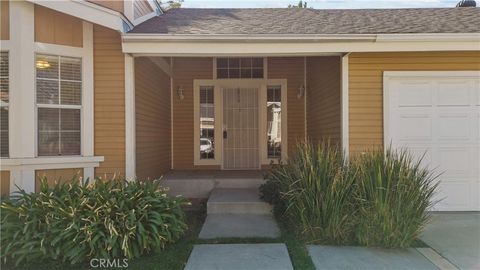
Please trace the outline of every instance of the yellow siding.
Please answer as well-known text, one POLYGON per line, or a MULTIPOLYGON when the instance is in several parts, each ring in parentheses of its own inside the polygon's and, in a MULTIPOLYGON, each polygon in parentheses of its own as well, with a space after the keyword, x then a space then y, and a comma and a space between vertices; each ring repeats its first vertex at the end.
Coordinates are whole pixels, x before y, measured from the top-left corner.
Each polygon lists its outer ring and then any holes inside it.
POLYGON ((0 5, 0 17, 1 15, 0 22, 1 24, 0 29, 0 40, 9 40, 10 35, 9 28, 9 1, 7 0, 1 0, 0 5))
MULTIPOLYGON (((173 151, 174 169, 194 169, 193 160, 194 156, 193 151, 193 130, 194 126, 193 107, 193 79, 213 79, 213 58, 174 58, 173 65, 173 89, 174 93, 173 98, 173 151), (184 99, 181 101, 175 93, 180 86, 184 89, 184 99)), ((218 169, 218 166, 201 166, 197 169, 209 168, 210 169, 218 169)))
POLYGON ((148 14, 149 14, 153 11, 150 5, 147 1, 148 0, 135 0, 134 3, 134 18, 136 19, 148 14))
POLYGON ((116 11, 124 13, 124 1, 118 0, 86 0, 88 1, 107 8, 116 11))
POLYGON ((340 57, 308 57, 307 62, 307 135, 309 139, 315 142, 324 139, 329 139, 334 143, 339 143, 341 135, 341 68, 340 57))
POLYGON ((10 172, 8 171, 0 171, 0 196, 5 196, 9 194, 10 192, 10 172))
POLYGON ((397 53, 354 53, 349 56, 349 124, 350 152, 355 153, 360 152, 371 147, 383 147, 383 71, 419 71, 480 70, 480 51, 473 52, 419 52, 397 53))
POLYGON ((68 182, 74 179, 78 179, 83 177, 83 169, 79 168, 71 168, 67 169, 59 169, 37 170, 35 172, 35 192, 40 192, 40 180, 45 177, 46 177, 49 186, 55 185, 53 184, 58 183, 68 182))
POLYGON ((38 42, 62 45, 79 47, 83 47, 83 31, 82 20, 44 7, 35 5, 35 41, 38 42))
POLYGON ((305 98, 298 99, 297 96, 298 89, 304 84, 304 57, 279 57, 277 58, 268 58, 268 79, 287 79, 287 113, 288 153, 291 154, 297 142, 305 139, 305 98))
POLYGON ((170 169, 171 165, 171 136, 170 101, 170 77, 154 64, 147 58, 137 58, 135 61, 135 81, 136 147, 136 174, 139 179, 157 179, 170 169))
POLYGON ((94 130, 95 138, 94 147, 95 155, 105 157, 105 161, 99 164, 101 166, 95 169, 95 175, 98 177, 111 177, 116 174, 118 176, 124 176, 125 172, 125 113, 124 72, 124 55, 121 49, 121 41, 119 32, 95 25, 94 30, 94 96, 95 100, 94 105, 94 130))

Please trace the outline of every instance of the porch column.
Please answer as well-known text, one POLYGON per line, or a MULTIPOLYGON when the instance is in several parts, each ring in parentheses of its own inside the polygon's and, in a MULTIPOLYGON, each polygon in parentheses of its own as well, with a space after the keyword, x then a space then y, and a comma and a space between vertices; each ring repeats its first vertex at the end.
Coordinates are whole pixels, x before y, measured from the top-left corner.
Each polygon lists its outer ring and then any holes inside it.
MULTIPOLYGON (((35 157, 36 134, 35 107, 35 85, 34 36, 34 4, 24 1, 10 1, 10 41, 9 60, 10 80, 9 103, 9 159, 31 158, 35 157)), ((29 167, 19 167, 11 169, 10 178, 10 191, 16 191, 16 185, 27 192, 34 192, 35 183, 34 174, 34 169, 29 167)))
POLYGON ((348 81, 349 77, 349 52, 342 57, 341 66, 341 125, 341 136, 342 146, 347 158, 349 155, 349 85, 348 81))
POLYGON ((131 55, 125 54, 125 122, 125 130, 126 132, 125 137, 126 143, 125 147, 126 151, 125 155, 126 159, 125 163, 125 176, 128 181, 134 181, 136 176, 136 137, 135 114, 135 78, 134 59, 131 55))

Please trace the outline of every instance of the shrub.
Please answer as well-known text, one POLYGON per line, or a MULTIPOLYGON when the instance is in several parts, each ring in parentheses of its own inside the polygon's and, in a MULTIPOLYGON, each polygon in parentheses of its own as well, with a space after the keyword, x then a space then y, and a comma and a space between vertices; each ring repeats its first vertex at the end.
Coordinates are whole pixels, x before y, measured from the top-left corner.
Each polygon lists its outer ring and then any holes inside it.
POLYGON ((434 184, 435 176, 420 165, 421 160, 416 161, 405 151, 396 152, 389 149, 385 153, 381 151, 372 151, 361 156, 354 162, 358 172, 358 182, 357 197, 359 208, 359 218, 357 222, 356 238, 360 245, 390 247, 409 247, 419 235, 427 222, 429 217, 427 211, 432 204, 432 197, 438 184, 434 184))
MULTIPOLYGON (((355 208, 353 204, 354 194, 354 175, 345 164, 344 156, 341 150, 327 142, 316 145, 307 142, 298 144, 294 156, 284 165, 274 166, 268 176, 268 181, 263 190, 270 186, 269 190, 278 189, 278 201, 284 204, 285 208, 284 214, 288 222, 293 225, 304 236, 312 242, 343 243, 351 241, 354 222, 355 208)), ((269 194, 270 199, 276 196, 269 194)))
POLYGON ((13 260, 17 264, 27 261, 48 258, 74 263, 80 262, 91 258, 130 258, 137 257, 155 249, 160 249, 179 238, 186 228, 185 217, 181 206, 185 204, 184 199, 168 197, 157 181, 146 182, 106 181, 97 180, 93 183, 80 184, 78 180, 70 183, 56 184, 50 191, 45 178, 41 182, 40 192, 30 194, 20 191, 1 204, 2 215, 1 224, 1 257, 4 261, 13 260))

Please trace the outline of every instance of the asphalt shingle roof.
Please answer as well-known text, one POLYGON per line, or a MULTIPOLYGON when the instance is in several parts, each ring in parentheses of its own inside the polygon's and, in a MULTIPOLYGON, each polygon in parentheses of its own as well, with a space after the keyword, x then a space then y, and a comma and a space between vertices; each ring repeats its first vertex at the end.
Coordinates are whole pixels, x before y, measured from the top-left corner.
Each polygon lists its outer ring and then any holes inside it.
POLYGON ((274 35, 289 34, 349 34, 428 33, 480 33, 480 8, 391 9, 379 9, 329 10, 288 8, 278 9, 204 9, 180 8, 171 10, 162 15, 150 19, 136 26, 130 33, 186 34, 204 34, 208 35, 223 34, 249 34, 253 35, 270 34, 274 35))

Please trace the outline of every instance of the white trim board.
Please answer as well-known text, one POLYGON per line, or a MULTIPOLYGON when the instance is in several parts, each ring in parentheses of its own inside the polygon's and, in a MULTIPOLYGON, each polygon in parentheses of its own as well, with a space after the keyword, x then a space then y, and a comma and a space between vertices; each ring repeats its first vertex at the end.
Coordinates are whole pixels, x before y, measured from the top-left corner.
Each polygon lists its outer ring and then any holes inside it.
POLYGON ((123 52, 146 56, 212 56, 284 56, 315 56, 339 54, 346 52, 394 52, 417 51, 479 51, 479 46, 480 38, 473 39, 468 41, 385 41, 374 42, 356 41, 352 42, 342 41, 322 42, 324 41, 312 42, 287 42, 283 41, 273 42, 248 42, 245 40, 236 40, 227 42, 211 41, 200 41, 184 40, 176 41, 134 40, 127 38, 124 34, 122 45, 123 52))
POLYGON ((349 54, 347 54, 342 57, 341 62, 341 135, 342 141, 341 139, 343 150, 347 158, 349 155, 349 54))

